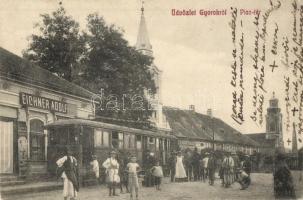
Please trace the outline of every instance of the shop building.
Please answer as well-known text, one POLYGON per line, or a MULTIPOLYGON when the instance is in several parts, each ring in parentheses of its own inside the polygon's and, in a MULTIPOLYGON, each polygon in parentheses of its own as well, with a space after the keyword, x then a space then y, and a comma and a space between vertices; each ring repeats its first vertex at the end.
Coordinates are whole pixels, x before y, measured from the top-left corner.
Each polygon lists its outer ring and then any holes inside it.
POLYGON ((70 119, 74 118, 89 119, 94 118, 94 110, 90 100, 93 93, 86 90, 57 76, 46 70, 34 65, 20 57, 0 47, 0 144, 0 174, 30 175, 39 175, 47 173, 47 149, 49 141, 48 132, 45 128, 46 125, 61 119, 70 119))

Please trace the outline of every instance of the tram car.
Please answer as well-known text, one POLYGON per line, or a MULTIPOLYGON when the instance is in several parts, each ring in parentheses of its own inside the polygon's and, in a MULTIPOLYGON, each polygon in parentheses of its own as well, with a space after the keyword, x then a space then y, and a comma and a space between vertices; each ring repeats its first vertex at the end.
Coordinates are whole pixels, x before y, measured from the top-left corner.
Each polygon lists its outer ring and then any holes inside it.
POLYGON ((48 172, 51 174, 55 174, 57 169, 56 160, 63 156, 64 149, 67 147, 71 149, 78 162, 80 174, 80 179, 83 184, 92 172, 92 168, 90 164, 92 160, 92 155, 96 155, 102 175, 102 164, 108 157, 110 152, 113 150, 117 151, 119 157, 132 155, 136 156, 140 166, 144 165, 144 159, 146 152, 153 152, 155 156, 165 168, 171 148, 171 144, 175 143, 175 138, 170 132, 145 130, 131 128, 119 125, 111 124, 97 121, 80 119, 64 119, 56 121, 45 126, 48 131, 48 145, 47 149, 48 163, 48 172))

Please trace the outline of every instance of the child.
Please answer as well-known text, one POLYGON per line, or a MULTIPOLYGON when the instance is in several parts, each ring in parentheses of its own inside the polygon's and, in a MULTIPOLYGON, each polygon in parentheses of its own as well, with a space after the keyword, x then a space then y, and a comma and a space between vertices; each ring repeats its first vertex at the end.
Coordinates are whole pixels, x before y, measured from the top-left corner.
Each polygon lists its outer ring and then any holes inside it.
POLYGON ((136 162, 136 157, 134 156, 132 156, 130 160, 130 163, 127 164, 128 177, 130 193, 130 199, 133 200, 133 194, 135 189, 136 196, 136 200, 138 200, 138 192, 139 186, 137 172, 138 172, 140 167, 136 162))
POLYGON ((93 171, 95 175, 97 182, 98 183, 99 183, 98 179, 99 181, 99 165, 96 155, 92 155, 92 162, 91 160, 90 165, 92 165, 93 171))
POLYGON ((162 176, 163 178, 163 171, 161 166, 160 165, 159 161, 157 161, 155 167, 154 165, 151 169, 152 174, 155 178, 155 182, 156 188, 157 190, 161 190, 160 188, 161 180, 162 176))

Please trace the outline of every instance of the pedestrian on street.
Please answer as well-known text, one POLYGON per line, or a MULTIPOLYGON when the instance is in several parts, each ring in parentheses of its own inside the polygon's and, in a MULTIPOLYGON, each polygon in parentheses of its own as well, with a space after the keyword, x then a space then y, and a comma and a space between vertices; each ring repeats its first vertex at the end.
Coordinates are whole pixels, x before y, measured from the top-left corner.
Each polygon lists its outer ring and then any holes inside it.
POLYGON ((234 162, 233 173, 234 171, 232 178, 232 183, 236 181, 238 179, 237 175, 239 174, 237 173, 236 173, 240 168, 240 160, 236 152, 234 150, 231 154, 232 159, 233 157, 234 162))
POLYGON ((109 190, 109 196, 118 196, 118 194, 116 194, 116 189, 115 191, 117 184, 121 183, 120 182, 119 171, 119 164, 116 158, 117 155, 115 151, 112 151, 110 154, 110 158, 109 158, 106 160, 104 162, 102 166, 106 169, 107 179, 108 186, 109 190))
POLYGON ((209 159, 208 158, 208 163, 207 167, 208 169, 209 185, 214 185, 215 175, 216 166, 216 162, 215 158, 214 153, 211 153, 209 159))
POLYGON ((129 160, 128 155, 124 154, 126 153, 120 152, 120 156, 118 156, 119 168, 120 184, 119 183, 120 187, 120 193, 123 193, 123 185, 126 189, 127 194, 129 192, 128 185, 128 174, 126 168, 127 163, 128 165, 129 160))
POLYGON ((193 169, 194 181, 195 181, 199 180, 200 176, 199 175, 199 162, 201 157, 199 153, 198 154, 198 150, 196 146, 193 153, 193 154, 191 158, 192 162, 191 160, 191 164, 193 169))
POLYGON ((286 159, 286 155, 282 152, 278 152, 275 159, 275 163, 274 174, 273 173, 274 179, 274 193, 276 198, 291 199, 295 199, 296 197, 294 188, 293 179, 290 171, 285 161, 286 159))
POLYGON ((92 167, 97 183, 99 183, 99 163, 97 159, 97 156, 96 155, 92 155, 92 162, 91 160, 90 164, 92 167))
POLYGON ((174 182, 175 181, 176 165, 176 154, 175 152, 171 152, 171 155, 170 155, 168 163, 169 165, 170 172, 171 182, 174 182))
POLYGON ((232 153, 228 152, 226 157, 223 162, 224 172, 224 183, 226 188, 230 187, 230 186, 232 183, 233 178, 234 174, 234 161, 232 157, 231 158, 231 154, 232 153))
POLYGON ((223 159, 220 160, 219 176, 221 180, 221 185, 224 186, 225 185, 224 180, 224 166, 223 161, 225 160, 226 156, 227 155, 223 154, 223 159))
POLYGON ((130 160, 130 163, 127 164, 128 179, 129 183, 128 184, 130 191, 130 199, 133 200, 134 193, 135 191, 136 199, 137 200, 138 200, 138 196, 139 186, 138 177, 137 173, 139 172, 140 168, 139 164, 138 164, 135 156, 132 156, 130 160))
POLYGON ((241 168, 239 171, 238 181, 241 186, 241 190, 243 190, 247 189, 251 182, 250 176, 243 170, 241 168))
POLYGON ((249 155, 245 155, 245 156, 242 166, 243 170, 250 176, 251 170, 251 163, 249 155))
POLYGON ((56 161, 56 163, 58 167, 58 176, 62 176, 60 177, 63 178, 64 185, 63 183, 63 194, 64 200, 66 200, 70 197, 70 200, 74 200, 77 196, 77 192, 79 192, 79 174, 78 169, 77 162, 76 158, 72 156, 72 152, 70 148, 65 148, 64 153, 65 155, 56 161))
POLYGON ((203 178, 204 183, 206 179, 207 179, 208 175, 208 167, 209 153, 207 152, 206 151, 205 156, 202 161, 203 174, 204 180, 203 178))
POLYGON ((149 187, 154 186, 155 182, 154 178, 150 172, 150 170, 155 164, 156 160, 154 154, 154 152, 147 151, 147 152, 144 165, 145 176, 144 177, 144 186, 149 187))
POLYGON ((191 164, 192 158, 192 154, 190 149, 186 149, 185 151, 184 160, 184 166, 186 171, 186 175, 188 179, 188 181, 191 181, 192 179, 192 171, 193 173, 192 166, 192 162, 191 164))
POLYGON ((179 152, 178 150, 176 161, 176 171, 175 178, 177 182, 179 182, 183 180, 187 177, 186 174, 186 173, 183 162, 183 157, 180 150, 179 152))
POLYGON ((157 190, 162 190, 160 189, 161 181, 162 177, 163 179, 163 171, 159 161, 156 161, 156 165, 152 167, 151 171, 152 173, 155 178, 155 185, 157 190))

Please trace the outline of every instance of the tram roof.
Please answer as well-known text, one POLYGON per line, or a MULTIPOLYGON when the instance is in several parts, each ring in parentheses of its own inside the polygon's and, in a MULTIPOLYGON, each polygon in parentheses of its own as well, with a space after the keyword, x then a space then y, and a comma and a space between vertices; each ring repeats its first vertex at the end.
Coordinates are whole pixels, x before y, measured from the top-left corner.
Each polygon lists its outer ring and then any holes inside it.
POLYGON ((154 136, 170 138, 176 138, 172 135, 167 133, 167 132, 159 130, 154 131, 138 129, 128 127, 119 125, 106 123, 102 122, 84 119, 62 119, 46 125, 45 126, 46 129, 53 128, 58 128, 63 127, 76 125, 79 126, 84 126, 98 128, 102 128, 109 129, 126 132, 144 135, 154 136))

